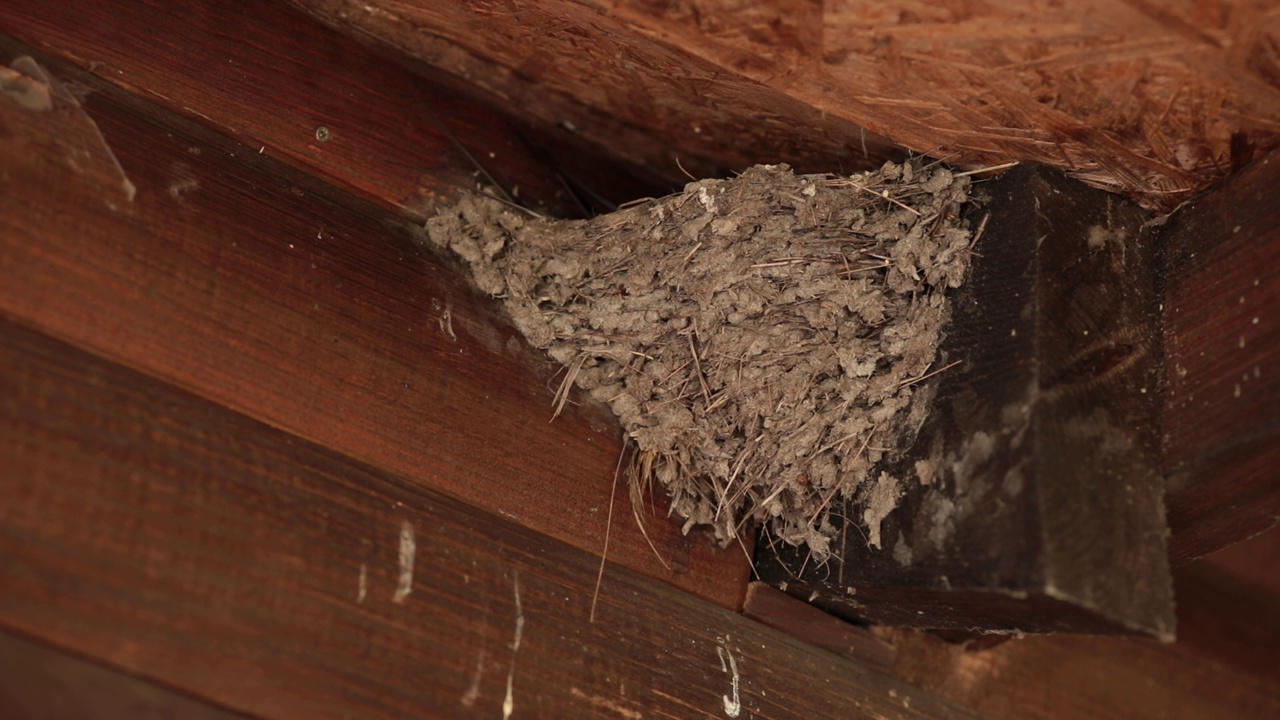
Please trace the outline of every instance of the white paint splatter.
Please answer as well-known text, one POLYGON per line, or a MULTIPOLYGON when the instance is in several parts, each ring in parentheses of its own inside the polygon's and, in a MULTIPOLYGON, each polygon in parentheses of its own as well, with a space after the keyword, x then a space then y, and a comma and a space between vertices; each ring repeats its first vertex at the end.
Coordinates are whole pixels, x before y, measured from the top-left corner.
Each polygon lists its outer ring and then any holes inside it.
POLYGON ((519 590, 518 571, 513 570, 513 583, 514 601, 516 613, 516 620, 513 641, 511 645, 512 654, 506 688, 506 694, 503 704, 503 720, 509 720, 514 709, 513 686, 516 656, 521 642, 524 623, 519 590))
POLYGON ((413 524, 406 520, 401 524, 399 555, 399 578, 398 585, 393 597, 393 602, 402 604, 412 590, 416 547, 413 524))
POLYGON ((732 697, 726 695, 722 696, 723 707, 726 717, 735 718, 740 714, 741 706, 739 693, 740 685, 740 679, 733 653, 725 646, 717 646, 717 652, 723 672, 731 672, 731 683, 732 697), (725 658, 727 654, 728 664, 726 667, 725 658))
POLYGON ((358 581, 357 604, 362 604, 366 598, 367 592, 367 566, 365 563, 361 563, 359 571, 358 581))

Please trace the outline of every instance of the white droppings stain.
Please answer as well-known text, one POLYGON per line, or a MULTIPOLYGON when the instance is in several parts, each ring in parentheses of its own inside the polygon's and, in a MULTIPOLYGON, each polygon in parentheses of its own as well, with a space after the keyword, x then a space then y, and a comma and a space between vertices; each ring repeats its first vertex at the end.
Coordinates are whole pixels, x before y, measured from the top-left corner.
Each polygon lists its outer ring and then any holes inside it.
POLYGON ((513 686, 516 658, 522 637, 524 623, 519 588, 518 571, 513 570, 513 590, 516 615, 516 620, 513 640, 511 645, 512 653, 509 672, 506 685, 506 694, 502 705, 503 715, 503 720, 509 720, 514 709, 513 686))
POLYGON ((366 598, 367 592, 367 565, 362 562, 359 569, 358 582, 358 588, 356 600, 357 604, 362 604, 366 598))
POLYGON ((735 659, 731 651, 725 645, 717 645, 717 654, 720 660, 722 671, 731 673, 731 688, 732 696, 722 695, 724 713, 727 717, 736 718, 740 714, 741 706, 739 693, 740 689, 740 679, 735 659), (726 667, 726 654, 728 659, 728 663, 726 667))
POLYGON ((869 528, 868 547, 882 548, 880 533, 882 521, 896 508, 899 494, 899 486, 897 480, 887 473, 882 472, 871 494, 870 500, 863 514, 863 519, 869 528))
POLYGON ((475 670, 470 684, 461 699, 462 704, 469 708, 473 706, 478 698, 483 671, 486 658, 486 652, 482 648, 478 654, 475 670))
MULTIPOLYGON (((449 337, 452 341, 456 342, 457 338, 452 326, 452 305, 451 300, 447 300, 443 311, 439 318, 439 324, 441 332, 449 337)), ((438 302, 433 302, 433 304, 438 304, 438 302)))
POLYGON ((575 698, 586 701, 595 707, 610 711, 628 720, 640 720, 644 717, 640 712, 636 711, 606 697, 595 695, 589 695, 576 687, 570 687, 570 695, 575 698))
POLYGON ((405 519, 401 524, 399 555, 399 576, 398 585, 393 597, 393 602, 402 603, 412 590, 416 546, 413 525, 405 519))
POLYGON ((181 162, 171 163, 171 171, 173 178, 167 189, 169 195, 180 203, 185 205, 182 196, 200 189, 200 184, 191 167, 181 162))
MULTIPOLYGON (((91 158, 98 158, 116 172, 126 201, 132 203, 136 195, 136 187, 130 180, 94 120, 90 117, 74 94, 70 93, 35 60, 29 56, 20 56, 9 63, 9 68, 34 82, 43 85, 45 89, 34 91, 39 94, 47 94, 49 103, 56 98, 64 108, 68 108, 83 121, 91 141, 91 147, 73 149, 73 153, 80 156, 87 155, 91 158)), ((80 170, 74 159, 69 157, 68 162, 75 169, 80 170)), ((105 202, 109 208, 115 209, 115 204, 109 201, 105 202)), ((31 100, 39 104, 40 98, 36 97, 31 100)))

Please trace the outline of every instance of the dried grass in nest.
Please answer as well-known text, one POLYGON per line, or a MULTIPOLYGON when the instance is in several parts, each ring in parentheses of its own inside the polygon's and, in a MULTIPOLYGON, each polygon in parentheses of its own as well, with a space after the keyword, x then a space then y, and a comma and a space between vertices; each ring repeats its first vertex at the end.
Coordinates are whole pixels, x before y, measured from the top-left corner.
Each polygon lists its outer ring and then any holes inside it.
POLYGON ((660 484, 672 497, 672 510, 685 520, 685 530, 706 524, 721 543, 731 541, 748 520, 766 523, 779 539, 808 546, 818 560, 830 553, 832 507, 843 498, 869 498, 875 467, 909 442, 928 409, 925 377, 937 369, 937 344, 948 313, 944 290, 961 284, 970 257, 971 233, 959 221, 959 207, 967 200, 968 177, 916 162, 855 176, 796 176, 785 166, 756 166, 734 179, 691 182, 682 193, 587 221, 532 220, 483 195, 471 195, 427 223, 429 238, 467 261, 480 288, 503 299, 517 328, 567 368, 556 411, 574 383, 611 407, 638 449, 634 482, 660 484))

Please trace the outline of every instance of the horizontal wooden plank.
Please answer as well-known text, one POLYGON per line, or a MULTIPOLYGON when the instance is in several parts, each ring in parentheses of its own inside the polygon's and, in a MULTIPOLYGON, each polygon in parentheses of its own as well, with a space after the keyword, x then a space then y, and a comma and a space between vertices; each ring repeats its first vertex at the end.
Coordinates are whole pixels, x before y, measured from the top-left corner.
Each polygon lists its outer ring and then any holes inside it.
POLYGON ((869 665, 886 668, 892 665, 894 654, 893 647, 873 635, 867 629, 842 620, 758 580, 749 584, 743 610, 746 616, 812 644, 869 665))
POLYGON ((1162 416, 1164 470, 1168 478, 1167 503, 1171 533, 1170 556, 1179 565, 1280 524, 1280 347, 1280 193, 1280 154, 1273 153, 1168 218, 1161 239, 1166 286, 1163 313, 1166 391, 1162 416))
POLYGON ((0 708, 7 720, 53 720, 61 718, 75 718, 79 720, 126 720, 176 718, 192 720, 238 720, 246 716, 215 707, 166 688, 7 633, 0 632, 0 708))
MULTIPOLYGON (((416 73, 279 2, 230 3, 211 1, 167 2, 132 0, 108 5, 82 0, 51 4, 37 0, 7 1, 0 30, 168 109, 199 121, 239 141, 374 202, 412 216, 421 216, 433 203, 476 185, 476 159, 502 187, 563 214, 578 210, 555 173, 530 148, 510 120, 476 96, 477 91, 445 73, 419 67, 416 73)), ((615 186, 644 195, 644 184, 614 180, 615 186)))
MULTIPOLYGON (((607 409, 587 402, 550 423, 556 367, 522 340, 493 303, 477 297, 464 280, 414 244, 420 228, 288 167, 270 156, 152 107, 91 76, 58 66, 53 74, 88 91, 82 106, 60 98, 52 111, 34 111, 0 98, 0 313, 350 456, 597 554, 602 548, 621 435, 607 409)), ((749 568, 743 549, 716 550, 700 535, 683 536, 658 506, 647 520, 652 549, 626 510, 616 513, 609 559, 729 607, 740 607, 749 568)), ((11 42, 2 42, 3 62, 26 50, 11 42)))
POLYGON ((1178 601, 1179 641, 1168 645, 1148 640, 1069 636, 1019 636, 992 647, 977 643, 953 644, 914 630, 881 628, 874 631, 896 649, 895 674, 994 720, 1124 718, 1135 720, 1196 720, 1213 717, 1263 720, 1280 716, 1280 598, 1248 588, 1203 563, 1196 563, 1173 574, 1178 601))
POLYGON ((629 570, 610 568, 594 601, 598 557, 363 465, 182 391, 5 321, 0 332, 0 492, 11 501, 0 505, 0 625, 246 713, 271 718, 407 717, 928 718, 975 717, 870 667, 848 661, 629 570))

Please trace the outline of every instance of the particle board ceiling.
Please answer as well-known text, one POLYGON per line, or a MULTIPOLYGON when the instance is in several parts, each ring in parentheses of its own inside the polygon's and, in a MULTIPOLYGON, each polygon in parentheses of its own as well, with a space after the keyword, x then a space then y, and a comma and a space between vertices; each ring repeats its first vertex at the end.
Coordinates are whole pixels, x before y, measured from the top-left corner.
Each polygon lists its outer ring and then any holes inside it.
POLYGON ((1061 168, 1087 182, 1133 196, 1150 208, 1167 209, 1207 187, 1253 156, 1280 143, 1280 4, 1263 0, 936 0, 885 3, 873 0, 481 0, 445 3, 421 0, 293 0, 298 5, 346 32, 382 43, 471 80, 536 120, 578 132, 637 164, 668 169, 676 156, 695 173, 715 165, 737 168, 752 162, 786 161, 807 170, 849 170, 882 162, 900 147, 970 166, 1036 161, 1061 168))

